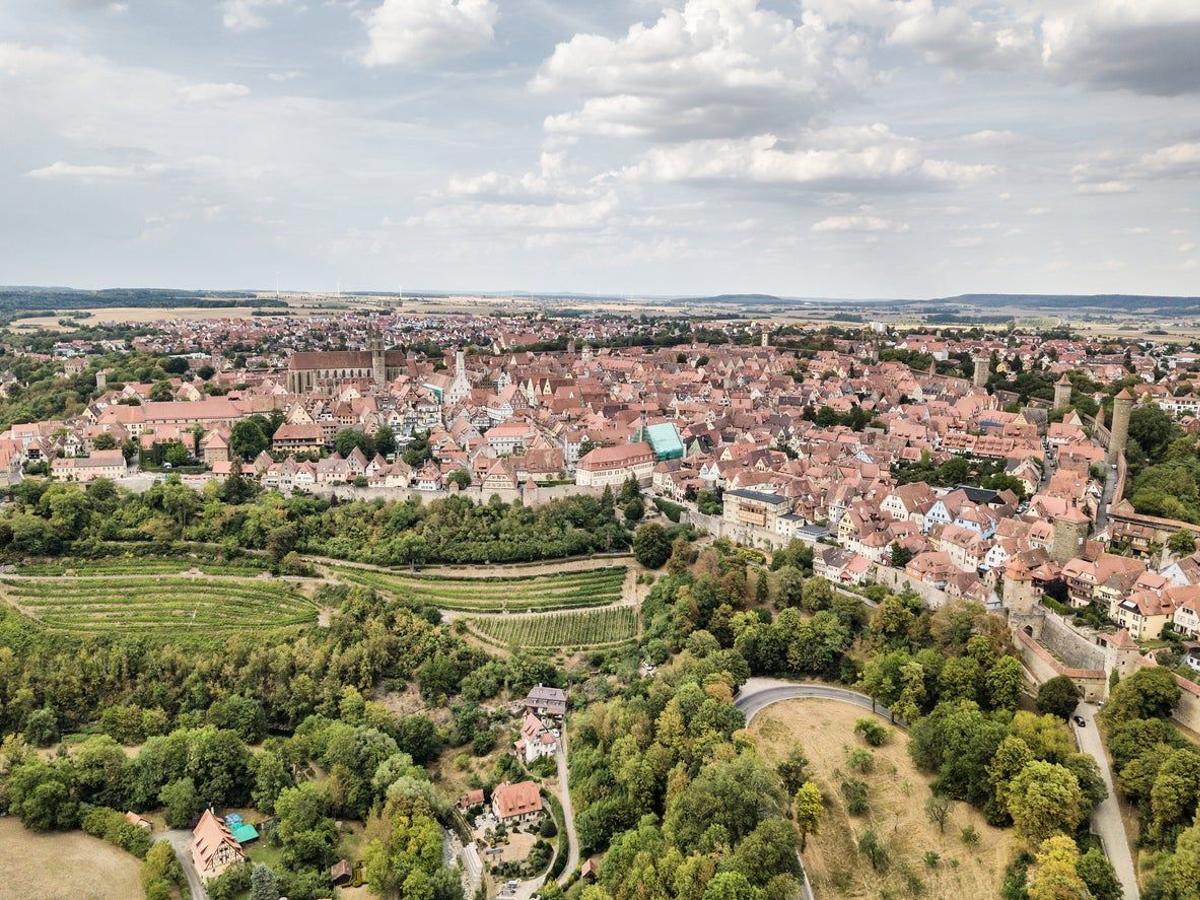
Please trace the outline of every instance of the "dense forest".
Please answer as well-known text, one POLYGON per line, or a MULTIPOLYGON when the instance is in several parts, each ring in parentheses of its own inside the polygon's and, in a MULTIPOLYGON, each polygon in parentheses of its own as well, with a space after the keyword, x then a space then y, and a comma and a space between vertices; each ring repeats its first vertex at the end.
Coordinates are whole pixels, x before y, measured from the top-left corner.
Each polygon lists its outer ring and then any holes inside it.
POLYGON ((12 489, 13 501, 0 515, 0 551, 17 556, 55 555, 66 552, 93 557, 111 553, 113 542, 149 542, 167 547, 180 540, 220 545, 232 556, 248 549, 269 551, 277 561, 294 551, 381 564, 518 562, 628 549, 632 537, 609 491, 599 498, 573 496, 532 508, 496 500, 482 505, 460 496, 424 503, 419 500, 342 502, 298 495, 287 498, 273 492, 254 496, 254 486, 239 477, 210 483, 200 495, 173 476, 138 495, 119 490, 103 479, 86 486, 27 479, 12 489))

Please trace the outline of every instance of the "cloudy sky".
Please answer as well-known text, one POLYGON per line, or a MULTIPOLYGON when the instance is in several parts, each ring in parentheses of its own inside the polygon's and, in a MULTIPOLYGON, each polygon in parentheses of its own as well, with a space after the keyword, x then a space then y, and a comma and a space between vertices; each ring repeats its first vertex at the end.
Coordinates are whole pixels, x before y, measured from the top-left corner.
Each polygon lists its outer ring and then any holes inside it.
POLYGON ((334 289, 565 290, 620 293, 771 292, 795 296, 937 296, 969 291, 1200 293, 1200 4, 1194 0, 177 0, 4 0, 0 7, 0 283, 163 286, 334 289))

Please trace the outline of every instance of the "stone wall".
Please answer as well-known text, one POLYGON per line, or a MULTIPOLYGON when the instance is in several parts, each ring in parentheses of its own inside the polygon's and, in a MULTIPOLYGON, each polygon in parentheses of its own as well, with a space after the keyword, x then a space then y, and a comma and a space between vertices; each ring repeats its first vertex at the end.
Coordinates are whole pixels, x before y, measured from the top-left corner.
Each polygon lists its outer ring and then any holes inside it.
POLYGON ((1057 676, 1064 675, 1070 678, 1083 691, 1084 699, 1093 702, 1104 699, 1107 681, 1107 677, 1103 668, 1095 669, 1070 667, 1063 664, 1045 647, 1021 630, 1015 633, 1015 640, 1022 661, 1037 683, 1041 684, 1057 676))
POLYGON ((948 598, 945 592, 937 588, 912 578, 902 570, 876 564, 872 573, 872 580, 894 592, 910 591, 920 597, 924 604, 932 609, 937 609, 946 603, 948 598))
POLYGON ((1083 669, 1104 669, 1106 664, 1106 655, 1104 649, 1057 613, 1047 610, 1043 622, 1041 632, 1039 636, 1041 644, 1068 667, 1083 669))
POLYGON ((1173 717, 1180 724, 1196 732, 1200 732, 1200 685, 1176 675, 1175 678, 1181 689, 1181 699, 1173 717))

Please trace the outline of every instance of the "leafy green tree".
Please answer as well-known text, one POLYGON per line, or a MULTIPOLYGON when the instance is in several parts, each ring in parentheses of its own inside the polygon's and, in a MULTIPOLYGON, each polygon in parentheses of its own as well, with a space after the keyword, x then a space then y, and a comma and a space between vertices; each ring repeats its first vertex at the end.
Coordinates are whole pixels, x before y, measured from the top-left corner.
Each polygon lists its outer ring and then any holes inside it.
POLYGON ((296 787, 283 790, 276 800, 277 832, 286 865, 294 867, 324 869, 332 863, 338 836, 335 822, 327 813, 330 805, 321 788, 313 782, 304 782, 296 787))
POLYGON ((376 451, 386 457, 390 456, 396 452, 396 443, 394 430, 389 426, 383 425, 376 430, 373 440, 376 451))
POLYGON ((247 460, 252 459, 269 447, 269 439, 256 419, 252 418, 242 419, 235 423, 230 433, 230 445, 232 452, 247 460))
POLYGON ((1094 900, 1122 900, 1123 890, 1112 865, 1099 849, 1093 847, 1081 856, 1076 866, 1077 874, 1081 877, 1094 900))
POLYGON ((1022 689, 1023 681, 1021 666, 1017 658, 1012 656, 1001 656, 986 673, 984 677, 986 696, 991 709, 1003 709, 1012 710, 1017 707, 1022 689))
POLYGON ((1188 556, 1195 552, 1196 547, 1196 543, 1194 534, 1188 530, 1181 528, 1173 533, 1168 539, 1167 544, 1167 549, 1173 554, 1177 556, 1188 556))
POLYGON ((1016 830, 1026 841, 1035 846, 1059 833, 1072 833, 1087 811, 1077 779, 1071 771, 1062 766, 1040 760, 1034 760, 1026 765, 1010 784, 1007 797, 1008 810, 1013 819, 1016 830))
POLYGON ((1079 853, 1074 841, 1064 835, 1053 835, 1041 844, 1036 856, 1037 864, 1028 889, 1029 900, 1078 900, 1088 896, 1086 884, 1077 872, 1079 853))
POLYGON ((1168 718, 1178 703, 1181 691, 1172 672, 1162 667, 1142 668, 1123 680, 1112 690, 1103 715, 1112 726, 1131 719, 1168 718))
POLYGON ((801 837, 801 853, 806 849, 807 835, 819 833, 820 821, 824 813, 823 799, 819 789, 812 781, 805 781, 795 793, 793 803, 793 810, 797 827, 801 837))
POLYGON ((786 758, 778 764, 777 771, 785 790, 790 794, 795 795, 808 780, 810 772, 810 762, 802 747, 795 744, 786 758))
POLYGON ((659 524, 651 522, 639 526, 634 536, 632 548, 635 559, 642 565, 651 569, 658 569, 665 564, 671 553, 671 545, 665 530, 659 524))
POLYGON ((1072 679, 1064 675, 1060 675, 1050 679, 1041 685, 1038 690, 1036 701, 1038 711, 1047 714, 1052 714, 1066 720, 1074 711, 1082 697, 1082 692, 1072 679))
POLYGON ((192 821, 205 807, 197 791, 194 781, 190 778, 185 777, 174 780, 162 788, 159 798, 165 808, 166 824, 171 828, 188 828, 192 821))
POLYGON ((279 888, 274 874, 268 866, 256 863, 252 869, 250 900, 279 900, 280 894, 279 888))
POLYGON ((631 524, 639 521, 645 516, 645 506, 640 497, 634 497, 624 504, 623 514, 626 521, 631 524))

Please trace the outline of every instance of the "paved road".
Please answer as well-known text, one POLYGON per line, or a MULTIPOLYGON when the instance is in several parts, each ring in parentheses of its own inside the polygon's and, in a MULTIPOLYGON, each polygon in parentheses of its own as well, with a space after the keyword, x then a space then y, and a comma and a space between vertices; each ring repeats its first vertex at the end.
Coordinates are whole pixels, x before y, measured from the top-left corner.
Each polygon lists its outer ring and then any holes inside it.
POLYGON ((564 885, 579 866, 580 860, 579 844, 576 831, 575 820, 569 786, 569 774, 567 750, 567 734, 566 723, 564 719, 556 758, 560 791, 568 843, 568 856, 566 865, 558 880, 559 885, 564 885))
POLYGON ((1081 750, 1094 758, 1099 765, 1104 782, 1108 790, 1108 796, 1094 811, 1091 822, 1092 830, 1100 837, 1107 855, 1122 885, 1125 900, 1139 900, 1140 895, 1133 858, 1123 826, 1115 792, 1111 771, 1096 722, 1097 707, 1090 703, 1080 703, 1075 712, 1087 722, 1086 727, 1081 728, 1072 721, 1072 727, 1081 750))
POLYGON ((778 679, 754 677, 749 679, 743 686, 735 699, 735 706, 745 714, 747 726, 757 713, 768 706, 781 701, 804 698, 833 700, 853 704, 903 726, 903 721, 893 720, 890 711, 875 702, 868 696, 845 688, 817 683, 797 683, 778 679))
POLYGON ((185 875, 192 900, 209 900, 203 881, 192 864, 190 849, 193 834, 188 830, 177 829, 164 831, 161 835, 155 835, 156 840, 160 837, 171 843, 185 875))

